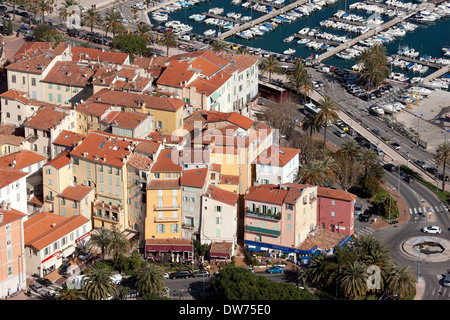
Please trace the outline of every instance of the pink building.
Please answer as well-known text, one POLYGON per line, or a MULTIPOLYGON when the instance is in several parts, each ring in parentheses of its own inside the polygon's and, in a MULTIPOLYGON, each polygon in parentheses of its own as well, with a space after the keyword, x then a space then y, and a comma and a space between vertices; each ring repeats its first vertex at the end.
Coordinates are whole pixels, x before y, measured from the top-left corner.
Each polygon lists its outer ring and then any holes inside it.
POLYGON ((330 231, 351 236, 354 232, 354 208, 356 196, 346 191, 326 188, 318 187, 318 224, 321 228, 330 231))
POLYGON ((26 214, 12 208, 3 201, 0 208, 0 299, 4 299, 26 288, 26 279, 24 249, 24 230, 23 223, 27 218, 26 214))

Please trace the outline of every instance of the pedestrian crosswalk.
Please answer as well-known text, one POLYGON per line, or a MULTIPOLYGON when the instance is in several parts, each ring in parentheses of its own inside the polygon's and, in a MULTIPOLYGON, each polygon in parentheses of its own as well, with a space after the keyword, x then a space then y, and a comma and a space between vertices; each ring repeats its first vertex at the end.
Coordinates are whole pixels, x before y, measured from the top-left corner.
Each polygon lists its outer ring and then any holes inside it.
POLYGON ((435 299, 442 299, 446 300, 450 299, 450 287, 443 286, 443 281, 444 275, 442 274, 437 274, 436 277, 437 277, 439 286, 434 285, 429 287, 429 295, 434 296, 439 297, 435 299))
POLYGON ((56 291, 60 286, 57 285, 57 284, 53 284, 47 287, 43 286, 41 290, 42 291, 37 292, 32 289, 30 289, 30 299, 37 300, 44 300, 53 299, 53 296, 56 291))
POLYGON ((422 214, 430 212, 439 213, 444 213, 448 214, 448 211, 446 207, 442 206, 431 206, 425 207, 426 206, 422 207, 409 208, 409 213, 412 214, 422 214))
POLYGON ((362 236, 367 236, 373 234, 373 233, 375 230, 369 227, 363 227, 358 230, 358 228, 355 229, 356 233, 360 232, 359 233, 359 235, 362 236))

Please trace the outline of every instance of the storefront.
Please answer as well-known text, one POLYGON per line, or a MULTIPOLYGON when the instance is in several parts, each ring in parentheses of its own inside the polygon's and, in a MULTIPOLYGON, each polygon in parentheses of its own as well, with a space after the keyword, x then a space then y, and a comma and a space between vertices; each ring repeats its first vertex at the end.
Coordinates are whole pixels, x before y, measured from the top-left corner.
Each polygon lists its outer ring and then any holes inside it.
POLYGON ((162 260, 177 262, 182 262, 186 260, 192 260, 194 247, 192 240, 182 239, 146 239, 145 246, 145 258, 149 260, 155 260, 164 261, 162 260))

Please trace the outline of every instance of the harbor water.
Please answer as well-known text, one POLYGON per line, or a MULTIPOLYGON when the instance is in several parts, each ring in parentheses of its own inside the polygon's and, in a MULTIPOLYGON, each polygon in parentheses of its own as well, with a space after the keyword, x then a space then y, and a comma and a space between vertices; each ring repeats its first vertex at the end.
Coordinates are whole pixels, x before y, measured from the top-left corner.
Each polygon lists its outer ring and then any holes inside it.
MULTIPOLYGON (((325 6, 320 10, 289 23, 280 23, 272 31, 266 32, 263 36, 259 36, 249 39, 245 39, 235 35, 225 39, 226 41, 279 54, 290 48, 295 49, 294 57, 306 58, 312 55, 318 55, 326 51, 320 50, 315 50, 304 45, 297 44, 297 39, 289 43, 282 42, 284 39, 298 32, 304 28, 317 28, 322 31, 340 36, 344 35, 350 38, 358 36, 357 34, 340 30, 330 29, 320 25, 320 22, 329 19, 339 10, 343 10, 348 13, 367 18, 373 15, 364 11, 348 9, 351 4, 362 1, 352 0, 341 0, 325 6)), ((450 15, 433 22, 429 23, 414 23, 419 26, 415 31, 407 32, 405 36, 396 38, 395 41, 384 43, 388 55, 396 54, 400 46, 407 45, 420 53, 419 57, 426 55, 437 58, 443 58, 441 48, 450 44, 450 15)), ((193 27, 192 32, 203 35, 206 30, 212 29, 222 33, 227 31, 214 25, 210 25, 189 19, 190 15, 207 13, 212 8, 224 8, 222 15, 226 18, 226 14, 232 12, 239 13, 243 16, 251 16, 253 20, 264 15, 264 13, 242 7, 243 0, 239 5, 233 5, 231 0, 210 0, 170 13, 170 20, 177 20, 193 27)), ((353 59, 345 60, 333 55, 322 63, 342 68, 350 68, 357 62, 353 59)), ((398 70, 410 78, 417 77, 417 74, 406 70, 398 70)), ((424 77, 437 70, 431 67, 426 73, 419 76, 424 77)), ((393 19, 386 16, 379 16, 385 22, 393 19)), ((152 23, 164 25, 164 22, 155 22, 150 15, 152 23)), ((290 4, 288 0, 283 5, 290 4)))

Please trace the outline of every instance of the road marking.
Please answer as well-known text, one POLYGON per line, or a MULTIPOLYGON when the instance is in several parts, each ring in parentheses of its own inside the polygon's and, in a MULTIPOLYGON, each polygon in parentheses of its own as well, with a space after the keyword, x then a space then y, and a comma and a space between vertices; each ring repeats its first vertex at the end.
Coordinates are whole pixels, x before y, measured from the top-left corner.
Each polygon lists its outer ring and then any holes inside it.
POLYGON ((410 214, 412 214, 413 213, 412 208, 409 208, 410 214))
POLYGON ((422 213, 421 208, 420 206, 418 209, 419 214, 420 213, 422 213))
POLYGON ((417 214, 417 210, 418 209, 414 208, 414 213, 417 214))

